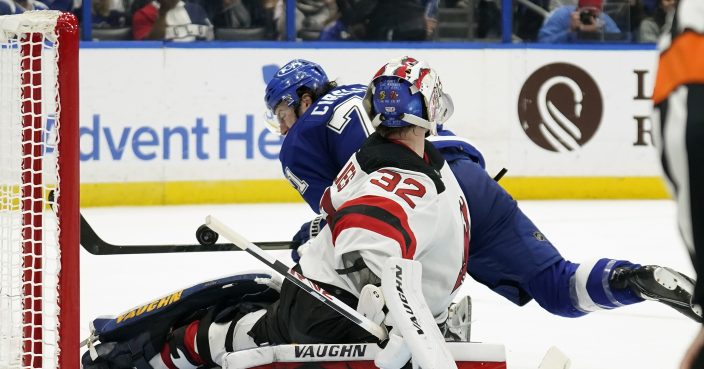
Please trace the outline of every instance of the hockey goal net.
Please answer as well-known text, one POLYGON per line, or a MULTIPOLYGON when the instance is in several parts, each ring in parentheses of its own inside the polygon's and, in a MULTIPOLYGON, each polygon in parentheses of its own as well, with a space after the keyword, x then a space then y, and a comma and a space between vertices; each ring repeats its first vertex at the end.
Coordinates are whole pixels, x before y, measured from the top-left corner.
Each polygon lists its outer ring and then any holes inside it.
POLYGON ((79 149, 78 134, 78 25, 74 15, 52 11, 41 11, 0 17, 0 369, 56 368, 79 369, 78 332, 79 307, 78 218, 79 149))

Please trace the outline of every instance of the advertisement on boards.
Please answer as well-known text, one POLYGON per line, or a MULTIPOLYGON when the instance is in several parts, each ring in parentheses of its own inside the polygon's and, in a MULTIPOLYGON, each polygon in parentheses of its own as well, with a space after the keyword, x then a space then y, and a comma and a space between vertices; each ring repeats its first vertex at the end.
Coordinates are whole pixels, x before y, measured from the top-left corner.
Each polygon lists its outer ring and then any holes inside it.
POLYGON ((575 180, 589 188, 590 181, 612 178, 653 182, 659 174, 652 143, 649 100, 655 64, 655 50, 570 50, 510 48, 504 49, 285 49, 199 48, 81 49, 80 101, 81 182, 94 200, 121 187, 145 185, 163 198, 166 187, 176 192, 169 198, 179 203, 179 183, 189 188, 217 185, 216 191, 225 192, 238 184, 243 195, 232 200, 237 202, 248 196, 263 201, 293 200, 297 195, 286 184, 277 158, 283 138, 267 130, 263 97, 266 84, 279 67, 295 57, 320 63, 330 78, 340 84, 367 83, 380 66, 392 58, 407 55, 428 61, 438 72, 446 92, 452 96, 456 110, 446 127, 473 142, 484 153, 490 175, 508 167, 507 183, 522 191, 517 181, 545 178, 575 180), (267 198, 265 192, 285 191, 286 196, 267 198))

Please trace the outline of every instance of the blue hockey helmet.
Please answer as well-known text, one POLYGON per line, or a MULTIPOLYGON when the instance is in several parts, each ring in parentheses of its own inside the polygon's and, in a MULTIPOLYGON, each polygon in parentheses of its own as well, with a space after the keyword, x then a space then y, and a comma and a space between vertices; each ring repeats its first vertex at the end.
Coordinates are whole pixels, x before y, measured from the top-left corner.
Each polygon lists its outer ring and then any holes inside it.
POLYGON ((318 90, 329 82, 328 78, 322 67, 315 63, 301 59, 296 59, 289 62, 278 70, 266 87, 265 98, 265 102, 268 112, 273 116, 277 105, 284 101, 288 106, 294 106, 298 105, 300 98, 297 92, 301 87, 306 87, 314 91, 318 90))
POLYGON ((393 60, 381 67, 368 86, 364 99, 364 107, 371 119, 374 128, 381 124, 388 126, 399 126, 416 125, 428 129, 432 135, 437 133, 437 126, 445 123, 453 113, 453 105, 451 97, 442 91, 442 85, 436 72, 427 63, 405 56, 393 60), (389 98, 392 91, 396 94, 396 98, 389 98), (379 95, 378 91, 385 91, 383 98, 379 95), (394 102, 389 101, 397 98, 402 100, 394 102), (396 89, 400 86, 405 86, 401 91, 396 89), (402 125, 399 121, 406 123, 402 125))

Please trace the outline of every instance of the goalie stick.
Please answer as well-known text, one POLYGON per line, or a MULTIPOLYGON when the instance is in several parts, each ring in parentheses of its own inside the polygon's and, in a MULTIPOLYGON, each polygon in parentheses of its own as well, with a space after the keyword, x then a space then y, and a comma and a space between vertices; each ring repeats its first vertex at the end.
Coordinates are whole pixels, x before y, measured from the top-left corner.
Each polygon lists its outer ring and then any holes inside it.
POLYGON ((375 323, 351 307, 342 302, 316 284, 283 263, 215 218, 211 215, 206 217, 205 224, 212 229, 224 237, 280 274, 291 282, 343 316, 375 336, 381 342, 387 340, 388 334, 385 328, 375 323))
MULTIPOLYGON (((240 251, 242 249, 231 243, 227 243, 207 245, 193 244, 174 244, 152 245, 117 245, 109 243, 100 238, 81 213, 80 215, 80 242, 84 249, 94 255, 112 255, 135 254, 169 253, 192 252, 240 251)), ((285 250, 291 248, 291 241, 274 241, 272 242, 259 242, 255 244, 265 250, 285 250)))

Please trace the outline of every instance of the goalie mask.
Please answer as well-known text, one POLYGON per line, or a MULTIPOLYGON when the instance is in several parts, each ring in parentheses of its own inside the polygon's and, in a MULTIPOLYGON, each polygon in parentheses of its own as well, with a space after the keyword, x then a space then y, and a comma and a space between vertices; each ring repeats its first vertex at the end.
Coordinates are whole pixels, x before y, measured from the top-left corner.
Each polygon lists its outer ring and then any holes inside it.
POLYGON ((279 124, 275 112, 278 105, 283 103, 293 108, 297 108, 300 102, 300 98, 298 94, 299 89, 303 88, 307 88, 315 92, 319 90, 329 82, 328 78, 322 67, 315 63, 301 59, 296 59, 291 61, 278 70, 266 87, 265 98, 265 102, 267 109, 265 118, 272 131, 281 134, 279 124))
POLYGON ((372 121, 373 126, 383 125, 391 127, 399 127, 414 125, 428 129, 432 135, 437 133, 437 125, 442 124, 452 115, 453 105, 450 96, 442 92, 442 85, 437 74, 428 64, 409 57, 404 57, 397 60, 393 60, 382 67, 376 74, 370 83, 364 98, 364 106, 372 121))

